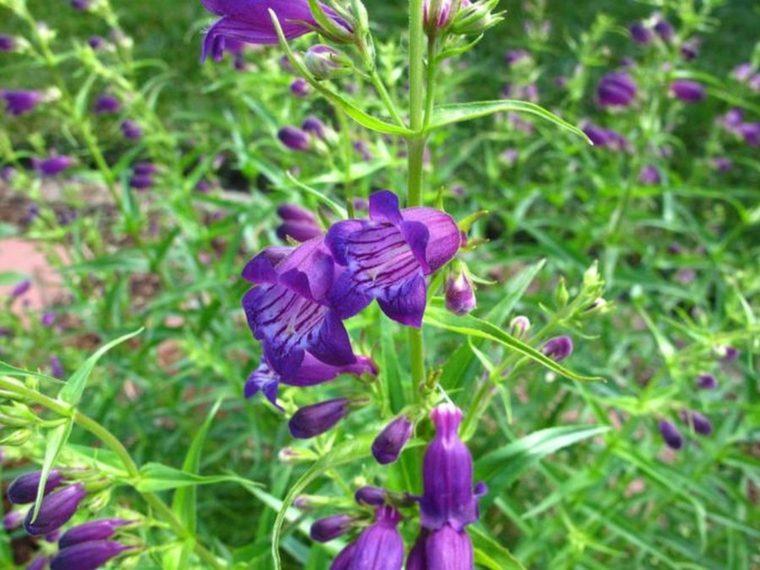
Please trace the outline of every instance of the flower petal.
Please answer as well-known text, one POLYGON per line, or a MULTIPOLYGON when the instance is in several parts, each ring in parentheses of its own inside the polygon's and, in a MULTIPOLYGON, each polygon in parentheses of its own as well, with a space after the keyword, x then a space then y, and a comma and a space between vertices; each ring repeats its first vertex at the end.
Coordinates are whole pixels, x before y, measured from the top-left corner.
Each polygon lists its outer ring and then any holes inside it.
POLYGON ((319 360, 328 364, 339 366, 352 364, 356 362, 356 357, 353 352, 348 334, 341 320, 335 311, 329 310, 325 314, 320 327, 314 331, 313 337, 309 339, 308 346, 309 351, 319 360))
POLYGON ((246 265, 242 273, 243 278, 250 282, 258 284, 275 283, 278 277, 274 268, 294 250, 290 247, 268 247, 250 260, 246 265))
POLYGON ((347 319, 357 314, 369 305, 374 298, 361 292, 356 286, 354 282, 353 275, 347 271, 343 271, 339 276, 330 294, 330 304, 342 319, 347 319))
POLYGON ((402 215, 404 220, 420 222, 426 227, 429 233, 429 237, 425 250, 425 257, 431 273, 441 267, 455 256, 462 243, 461 233, 454 219, 448 214, 437 209, 420 207, 404 209, 402 215))
POLYGON ((347 220, 333 224, 328 231, 325 240, 325 244, 329 249, 337 263, 344 266, 348 266, 348 260, 346 256, 348 249, 348 238, 362 229, 366 224, 358 220, 347 220))
POLYGON ((392 224, 397 225, 402 222, 402 217, 399 205, 398 197, 392 192, 384 190, 371 194, 369 200, 369 211, 370 219, 377 221, 388 222, 392 224))
POLYGON ((378 298, 378 303, 385 314, 390 318, 402 324, 418 328, 421 326, 426 304, 426 284, 423 275, 418 275, 396 287, 387 287, 378 298))
POLYGON ((279 375, 270 368, 266 363, 262 362, 257 369, 250 374, 247 379, 244 388, 244 396, 248 399, 260 392, 276 407, 282 411, 282 409, 277 403, 279 375))

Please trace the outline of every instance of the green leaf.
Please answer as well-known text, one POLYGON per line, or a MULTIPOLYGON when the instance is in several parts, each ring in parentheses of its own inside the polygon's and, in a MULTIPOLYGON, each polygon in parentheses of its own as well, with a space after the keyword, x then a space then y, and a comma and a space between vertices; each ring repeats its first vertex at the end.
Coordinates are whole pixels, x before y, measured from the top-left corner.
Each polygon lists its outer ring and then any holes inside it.
POLYGON ((134 486, 140 492, 156 492, 193 486, 223 483, 237 483, 245 488, 260 485, 235 475, 223 475, 203 476, 178 469, 158 463, 151 462, 145 464, 140 470, 140 478, 134 486))
POLYGON ((548 368, 558 374, 570 379, 578 381, 603 381, 603 378, 580 375, 562 366, 542 353, 505 332, 500 328, 488 322, 474 317, 470 315, 462 316, 453 315, 441 307, 429 306, 425 314, 424 320, 429 325, 468 336, 490 340, 516 351, 548 368))
POLYGON ((480 565, 492 570, 526 570, 520 561, 516 558, 505 548, 500 545, 492 539, 477 526, 467 528, 472 540, 475 553, 475 562, 480 565))
POLYGON ((50 472, 54 466, 55 462, 63 447, 66 443, 71 433, 73 425, 73 419, 69 418, 65 423, 53 429, 48 433, 44 459, 42 464, 41 475, 34 504, 32 521, 36 520, 44 495, 45 488, 50 472))
POLYGON ((55 383, 64 384, 61 380, 48 376, 44 374, 24 369, 18 368, 0 360, 0 375, 5 375, 13 377, 23 377, 30 376, 42 380, 55 383))
POLYGON ((593 144, 586 134, 580 129, 540 106, 532 103, 514 100, 496 100, 490 101, 447 104, 439 106, 434 110, 429 127, 430 130, 455 123, 468 121, 501 112, 519 112, 533 115, 552 123, 564 130, 583 138, 588 144, 593 144))
POLYGON ((143 332, 144 328, 140 329, 116 339, 103 346, 85 361, 81 367, 72 375, 58 394, 58 398, 63 401, 73 405, 77 405, 81 398, 95 365, 104 354, 116 346, 137 335, 143 332))

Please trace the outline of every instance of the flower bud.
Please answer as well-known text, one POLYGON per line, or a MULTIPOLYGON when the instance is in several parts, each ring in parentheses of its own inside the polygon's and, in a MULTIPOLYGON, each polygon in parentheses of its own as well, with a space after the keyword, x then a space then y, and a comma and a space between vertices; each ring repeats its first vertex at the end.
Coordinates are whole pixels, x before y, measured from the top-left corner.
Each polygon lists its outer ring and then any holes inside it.
POLYGON ((19 511, 9 511, 4 515, 3 520, 3 527, 8 533, 20 527, 23 521, 25 516, 23 512, 19 511))
POLYGON ((355 521, 355 517, 344 514, 338 514, 319 519, 312 524, 310 530, 310 535, 313 540, 324 543, 332 540, 348 532, 355 521))
POLYGON ((668 447, 677 450, 681 448, 683 444, 683 439, 681 434, 674 424, 666 420, 664 420, 659 422, 658 426, 662 437, 668 447))
POLYGON ((287 447, 280 450, 278 454, 278 459, 283 463, 293 465, 304 462, 313 462, 319 458, 313 451, 303 448, 297 448, 287 447))
POLYGON ((518 315, 511 320, 510 325, 510 334, 518 338, 522 338, 527 332, 530 328, 531 324, 529 320, 526 316, 522 315, 518 315))
POLYGON ((637 86, 633 79, 628 73, 622 72, 615 72, 603 76, 597 87, 597 96, 599 104, 605 107, 626 107, 632 104, 637 94, 637 86))
POLYGON ((118 113, 121 109, 121 102, 114 96, 110 94, 101 94, 95 101, 93 108, 94 114, 111 114, 118 113))
POLYGON ((352 66, 350 60, 346 55, 331 47, 323 44, 319 44, 309 48, 304 55, 304 64, 312 75, 318 80, 330 79, 344 75, 350 72, 352 66))
POLYGON ((311 91, 311 87, 305 79, 301 78, 297 78, 290 84, 290 90, 293 95, 301 98, 305 97, 309 95, 311 91))
POLYGON ((26 570, 45 570, 48 566, 49 562, 49 558, 46 556, 38 556, 27 566, 26 570))
POLYGON ((472 570, 474 566, 474 557, 473 546, 469 536, 465 530, 455 530, 450 524, 445 524, 440 528, 430 533, 425 542, 425 550, 426 568, 432 569, 461 570, 472 570))
POLYGON ((383 506, 385 503, 387 492, 383 489, 378 487, 368 486, 363 486, 356 490, 354 498, 359 505, 378 506, 383 506))
POLYGON ((717 381, 714 375, 705 373, 698 376, 697 381, 698 388, 702 389, 711 390, 717 388, 717 381))
POLYGON ((0 52, 11 52, 15 50, 17 46, 16 37, 6 34, 0 34, 0 52))
POLYGON ((401 570, 404 557, 404 543, 397 527, 402 518, 399 512, 394 507, 386 506, 377 509, 376 513, 375 522, 362 532, 355 544, 356 546, 351 556, 351 562, 349 568, 367 570, 401 570))
POLYGON ((59 357, 55 355, 51 355, 49 359, 50 364, 51 376, 58 379, 63 379, 65 376, 65 370, 61 361, 59 357))
POLYGON ((674 30, 672 25, 667 21, 663 19, 659 19, 655 24, 653 28, 655 32, 660 38, 662 41, 667 42, 671 41, 674 35, 674 30))
POLYGON ((389 423, 378 435, 373 442, 372 447, 372 453, 375 458, 380 464, 384 465, 392 463, 396 461, 412 434, 413 426, 412 422, 408 417, 401 415, 389 423))
POLYGON ((75 161, 71 156, 57 155, 46 158, 33 158, 32 163, 35 170, 44 177, 55 177, 74 165, 75 161))
POLYGON ((320 435, 333 427, 348 414, 349 408, 349 400, 345 398, 338 398, 307 406, 299 409, 289 421, 289 428, 293 437, 301 439, 306 439, 320 435))
POLYGON ((22 446, 30 439, 33 433, 30 429, 20 429, 19 430, 15 430, 9 434, 0 438, 0 445, 12 447, 22 446))
POLYGON ((308 133, 296 127, 286 126, 279 130, 278 135, 279 140, 288 148, 292 150, 304 152, 310 150, 310 141, 308 133))
POLYGON ((652 31, 641 22, 635 22, 629 26, 629 30, 631 37, 633 41, 641 45, 645 45, 650 43, 652 39, 652 31))
POLYGON ((37 518, 33 521, 34 508, 29 510, 24 523, 25 528, 28 533, 35 536, 48 534, 64 525, 75 513, 79 505, 86 495, 85 487, 80 483, 65 487, 47 496, 43 499, 37 518))
MULTIPOLYGON (((424 0, 423 9, 423 15, 424 27, 429 35, 434 35, 440 29, 446 28, 456 14, 452 14, 453 5, 456 0, 424 0)), ((470 4, 469 0, 461 0, 460 5, 465 6, 470 4)))
POLYGON ((702 101, 705 97, 705 88, 699 83, 695 81, 684 79, 677 79, 671 83, 669 90, 672 95, 684 102, 689 103, 696 103, 702 101))
POLYGON ((681 416, 682 420, 693 428, 695 432, 701 435, 708 435, 712 433, 712 425, 709 419, 701 413, 694 411, 682 411, 681 416))
POLYGON ((38 91, 26 90, 0 90, 0 98, 5 101, 7 112, 11 115, 16 116, 20 116, 35 110, 39 103, 44 100, 44 94, 38 91))
POLYGON ((484 0, 465 3, 463 0, 450 29, 453 33, 466 35, 471 34, 479 34, 483 33, 488 29, 499 23, 502 19, 501 14, 494 14, 493 10, 498 3, 498 0, 484 0))
POLYGON ((309 116, 304 121, 301 126, 302 129, 319 140, 326 141, 328 138, 327 128, 321 120, 314 116, 309 116))
POLYGON ((651 165, 645 165, 640 171, 638 177, 638 181, 643 185, 654 186, 658 185, 662 182, 662 178, 659 170, 655 166, 651 165))
POLYGON ((455 275, 448 277, 445 288, 445 296, 446 308, 453 313, 457 315, 462 315, 470 313, 475 309, 477 304, 472 283, 464 271, 458 271, 455 275))
MULTIPOLYGON (((18 477, 9 485, 7 492, 7 497, 10 502, 16 504, 24 504, 33 503, 36 499, 38 487, 41 479, 41 471, 36 471, 25 474, 18 477)), ((48 476, 43 493, 45 496, 62 483, 62 478, 58 470, 51 470, 48 476)))
POLYGON ((351 543, 343 549, 334 560, 331 565, 329 570, 350 570, 353 556, 356 549, 356 543, 351 543))
POLYGON ((107 562, 130 548, 117 542, 105 540, 96 540, 81 543, 61 549, 52 559, 50 569, 53 570, 94 570, 103 565, 107 562))
POLYGON ((559 362, 569 357, 572 353, 574 348, 572 340, 569 336, 562 335, 548 340, 543 346, 542 351, 545 355, 557 362, 559 362))
POLYGON ((120 128, 123 135, 125 139, 133 141, 138 140, 143 137, 143 130, 141 126, 135 121, 130 119, 126 119, 121 123, 120 128))

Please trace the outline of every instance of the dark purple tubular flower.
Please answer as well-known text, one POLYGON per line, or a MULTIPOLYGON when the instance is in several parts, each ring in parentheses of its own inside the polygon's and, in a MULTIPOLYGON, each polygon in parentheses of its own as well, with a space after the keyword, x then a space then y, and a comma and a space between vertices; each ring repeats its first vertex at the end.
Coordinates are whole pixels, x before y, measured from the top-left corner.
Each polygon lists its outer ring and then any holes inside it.
POLYGON ((433 409, 430 415, 436 429, 436 436, 426 450, 423 465, 423 495, 420 502, 422 527, 429 530, 436 530, 449 523, 457 532, 479 518, 477 499, 473 483, 473 461, 469 450, 458 436, 458 429, 462 419, 462 411, 450 404, 442 404, 433 409))
POLYGON ((42 100, 44 95, 40 92, 31 90, 0 90, 0 97, 5 101, 7 112, 14 116, 19 116, 27 113, 33 111, 42 100))
POLYGON ((139 162, 134 165, 133 170, 134 174, 137 175, 146 176, 156 174, 158 171, 158 167, 154 163, 148 162, 139 162))
POLYGON ((385 490, 381 488, 372 486, 363 486, 356 490, 354 497, 356 502, 361 505, 366 505, 379 507, 384 505, 387 494, 385 490))
MULTIPOLYGON (((225 47, 225 39, 230 38, 253 44, 266 44, 271 45, 280 43, 269 13, 270 9, 276 14, 285 38, 291 40, 313 31, 328 35, 326 30, 321 29, 311 12, 308 0, 201 0, 207 10, 220 17, 207 31, 203 44, 201 60, 205 61, 209 53, 216 62, 222 59, 225 47)), ((328 7, 320 3, 321 8, 337 29, 342 30, 345 37, 349 37, 352 31, 350 25, 340 18, 328 7)))
POLYGON ((659 430, 667 446, 675 450, 677 450, 681 448, 683 444, 683 438, 681 434, 674 424, 667 420, 659 421, 659 430))
POLYGON ((116 97, 110 94, 102 94, 94 101, 93 110, 96 114, 109 114, 118 113, 121 108, 121 103, 116 97))
POLYGON ((286 204, 279 207, 277 212, 279 217, 284 221, 277 228, 276 233, 281 240, 285 241, 289 238, 301 243, 322 235, 324 233, 317 220, 315 215, 301 207, 291 204, 286 204))
POLYGON ((59 540, 59 546, 61 549, 70 547, 76 544, 98 540, 104 540, 112 537, 118 528, 131 523, 129 520, 115 518, 92 521, 73 527, 65 532, 59 540))
POLYGON ((655 32, 660 38, 663 42, 668 42, 672 40, 674 34, 674 30, 672 25, 668 21, 661 19, 657 22, 656 22, 653 28, 655 32))
POLYGON ((641 184, 646 185, 659 185, 662 181, 661 175, 659 170, 655 166, 651 165, 645 165, 640 171, 638 176, 638 180, 641 184))
POLYGON ((739 126, 738 130, 745 142, 751 146, 760 146, 760 122, 756 122, 752 123, 745 123, 739 126))
POLYGON ((698 375, 697 382, 698 388, 702 389, 711 390, 717 388, 717 381, 714 375, 706 373, 698 375))
POLYGON ((445 212, 431 208, 419 207, 400 210, 397 196, 390 191, 380 191, 370 195, 369 220, 349 220, 336 223, 328 231, 326 242, 337 264, 348 268, 337 279, 331 296, 343 319, 353 316, 375 299, 388 317, 402 324, 417 327, 421 325, 426 303, 426 277, 444 265, 454 257, 461 244, 461 232, 452 217, 445 212))
POLYGON ((285 380, 263 361, 247 379, 244 389, 245 398, 250 398, 260 392, 273 404, 278 407, 276 401, 278 393, 278 387, 280 383, 292 386, 304 387, 316 385, 330 381, 344 374, 359 376, 366 374, 377 375, 377 366, 370 357, 362 356, 357 356, 355 363, 339 366, 334 366, 323 363, 307 352, 297 373, 292 379, 285 380))
POLYGON ((49 562, 49 558, 46 556, 38 556, 27 566, 26 570, 43 570, 48 567, 49 562))
POLYGON ((615 72, 604 75, 597 86, 597 96, 600 105, 607 107, 625 107, 630 105, 636 97, 637 87, 633 79, 628 73, 622 72, 615 72))
POLYGON ((49 358, 51 374, 54 378, 63 379, 65 376, 65 370, 59 357, 54 355, 49 358))
POLYGON ((309 134, 303 130, 299 128, 291 126, 282 127, 278 132, 278 139, 288 148, 297 151, 307 151, 311 148, 309 134))
POLYGON ((73 158, 65 155, 57 155, 45 159, 33 158, 33 166, 37 172, 46 177, 53 177, 63 172, 72 166, 75 162, 73 158))
POLYGON ((448 277, 445 287, 445 303, 448 310, 457 315, 462 315, 470 313, 476 308, 477 303, 472 283, 469 278, 464 272, 460 271, 456 275, 448 277))
POLYGON ((705 97, 705 90, 702 84, 695 81, 683 79, 679 79, 672 82, 670 86, 670 90, 671 94, 682 101, 689 103, 694 103, 702 101, 705 97))
POLYGON ((347 415, 349 411, 349 400, 345 398, 338 398, 300 408, 292 417, 289 422, 289 428, 292 436, 299 439, 306 439, 318 436, 324 433, 333 427, 347 415))
POLYGON ((474 555, 472 543, 466 531, 462 530, 457 531, 450 524, 445 524, 440 528, 431 532, 422 529, 418 538, 407 559, 406 570, 472 570, 474 566, 474 555))
POLYGON ((357 360, 352 350, 349 337, 336 309, 329 297, 337 272, 332 258, 322 238, 314 238, 294 248, 284 247, 269 247, 251 260, 243 270, 243 278, 257 285, 243 297, 243 306, 253 335, 264 344, 264 357, 273 370, 281 376, 283 381, 293 380, 301 367, 306 351, 320 361, 333 366, 353 365, 357 360))
POLYGON ((8 533, 20 527, 24 519, 24 513, 20 511, 8 511, 3 517, 3 527, 8 533))
POLYGON ((356 543, 352 542, 343 549, 333 561, 329 570, 350 570, 353 555, 356 549, 356 543))
POLYGON ((543 346, 542 351, 548 357, 558 362, 568 358, 572 353, 574 348, 572 340, 569 336, 563 335, 548 340, 543 346))
POLYGON ((652 39, 652 31, 641 22, 635 22, 629 26, 629 31, 633 40, 637 43, 643 45, 650 43, 652 39))
POLYGON ((53 570, 95 570, 107 562, 130 548, 130 547, 114 541, 101 540, 80 543, 61 549, 52 559, 50 568, 53 570))
POLYGON ((324 543, 332 540, 348 532, 355 521, 355 517, 344 514, 338 514, 319 519, 312 524, 310 530, 310 535, 313 540, 324 543))
POLYGON ((375 438, 372 445, 372 453, 378 463, 385 465, 395 462, 399 457, 402 450, 412 435, 414 424, 407 416, 401 415, 390 422, 375 438))
POLYGON ((28 512, 24 523, 26 531, 30 534, 36 536, 48 534, 64 525, 75 513, 79 505, 86 495, 85 488, 80 482, 63 488, 46 496, 43 500, 36 520, 32 523, 33 508, 28 512))
POLYGON ((297 97, 305 97, 309 95, 311 91, 311 87, 305 79, 301 78, 297 78, 290 84, 290 89, 291 93, 297 97))
POLYGON ((626 150, 629 146, 628 142, 624 136, 611 129, 606 129, 592 124, 588 124, 583 129, 584 132, 594 144, 596 147, 607 148, 614 151, 619 151, 626 150))
POLYGON ((144 175, 136 174, 130 177, 129 183, 130 187, 139 190, 147 190, 153 187, 155 183, 155 181, 152 175, 144 175))
MULTIPOLYGON (((404 559, 404 542, 397 528, 402 517, 394 507, 386 506, 377 509, 374 523, 362 532, 348 555, 336 566, 337 558, 330 569, 345 568, 351 570, 401 570, 404 559)), ((339 556, 343 556, 343 551, 339 556)))
POLYGON ((31 288, 32 284, 29 278, 21 281, 14 286, 10 292, 10 296, 14 299, 18 298, 26 294, 31 288))
POLYGON ((6 34, 0 34, 0 52, 10 52, 16 50, 16 40, 13 36, 6 34))
POLYGON ((127 140, 139 140, 143 135, 143 130, 139 124, 135 121, 130 119, 126 119, 121 123, 120 128, 123 135, 127 140))
MULTIPOLYGON (((41 471, 36 471, 25 474, 18 477, 9 485, 7 492, 7 497, 10 502, 14 504, 26 504, 34 502, 36 498, 38 486, 41 478, 41 471)), ((48 494, 62 483, 62 478, 58 470, 51 470, 45 485, 44 494, 48 494)))
POLYGON ((709 419, 702 414, 696 411, 682 411, 681 416, 682 420, 693 428, 695 432, 701 435, 708 435, 712 433, 712 425, 709 419))
POLYGON ((301 125, 301 129, 313 136, 321 140, 325 140, 327 137, 327 129, 323 122, 315 116, 308 116, 301 125))

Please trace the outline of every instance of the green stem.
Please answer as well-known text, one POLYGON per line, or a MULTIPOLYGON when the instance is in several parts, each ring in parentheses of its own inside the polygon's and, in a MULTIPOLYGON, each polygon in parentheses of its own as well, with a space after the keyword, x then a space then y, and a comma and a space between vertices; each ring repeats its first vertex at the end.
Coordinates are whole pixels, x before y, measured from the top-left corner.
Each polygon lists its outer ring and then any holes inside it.
POLYGON ((437 55, 437 44, 435 35, 428 38, 427 64, 426 83, 426 89, 425 96, 426 100, 425 107, 424 126, 426 130, 432 118, 435 99, 435 89, 437 65, 436 59, 437 55))
POLYGON ((340 136, 343 155, 344 169, 344 182, 346 205, 346 209, 348 218, 354 218, 354 189, 352 181, 352 170, 351 172, 353 148, 351 143, 350 126, 345 114, 339 107, 335 107, 336 113, 341 130, 340 136))
POLYGON ((374 65, 369 73, 370 79, 384 104, 391 115, 398 125, 404 127, 405 124, 383 81, 380 77, 374 65))
MULTIPOLYGON (((65 403, 48 397, 17 382, 6 378, 0 378, 0 389, 16 394, 25 400, 44 407, 61 416, 71 419, 75 423, 95 436, 112 450, 120 459, 131 480, 136 481, 141 478, 140 469, 119 439, 115 436, 104 426, 65 403)), ((197 542, 195 537, 190 533, 177 518, 173 511, 156 495, 149 493, 140 493, 148 504, 171 526, 173 531, 184 540, 193 540, 195 553, 213 568, 221 570, 223 567, 219 562, 214 554, 197 542)))

